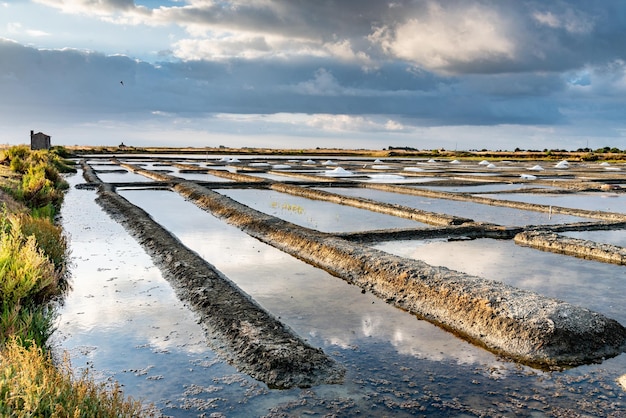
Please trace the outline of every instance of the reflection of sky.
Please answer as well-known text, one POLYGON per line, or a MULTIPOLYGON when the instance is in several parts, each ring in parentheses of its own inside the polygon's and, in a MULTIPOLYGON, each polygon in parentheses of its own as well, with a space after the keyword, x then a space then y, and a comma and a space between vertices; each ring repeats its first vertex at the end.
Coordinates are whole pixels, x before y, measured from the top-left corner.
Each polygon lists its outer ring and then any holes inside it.
POLYGON ((399 173, 395 174, 383 174, 361 173, 361 175, 365 175, 368 177, 365 179, 357 179, 357 181, 363 181, 368 183, 389 184, 409 184, 422 183, 436 181, 435 179, 431 179, 422 177, 416 177, 410 176, 404 177, 400 171, 399 173))
POLYGON ((440 191, 456 192, 461 193, 471 193, 494 192, 523 189, 526 188, 551 188, 548 186, 535 185, 531 183, 527 184, 521 183, 495 183, 491 184, 472 185, 454 186, 424 186, 422 187, 440 191))
POLYGON ((368 342, 384 340, 395 346, 398 352, 436 360, 451 358, 458 362, 489 361, 490 355, 424 321, 419 321, 413 316, 396 309, 370 294, 362 294, 360 289, 258 241, 237 229, 227 225, 171 192, 148 190, 136 191, 124 190, 121 195, 149 212, 154 219, 174 233, 186 245, 205 258, 267 309, 287 323, 300 334, 330 344, 346 348, 356 345, 369 347, 368 342), (184 217, 176 216, 180 213, 185 213, 184 217), (443 352, 441 346, 447 346, 443 352))
POLYGON ((96 173, 101 180, 106 183, 132 183, 153 182, 154 180, 139 174, 130 172, 124 173, 96 173))
POLYGON ((610 244, 618 246, 626 247, 626 230, 602 230, 598 231, 580 231, 564 232, 559 234, 574 238, 575 238, 610 244))
POLYGON ((327 232, 350 232, 374 229, 422 227, 427 225, 415 221, 328 202, 313 200, 278 192, 271 190, 243 189, 235 189, 227 190, 219 190, 219 192, 257 210, 305 227, 327 232))
MULTIPOLYGON (((257 173, 251 172, 246 174, 255 177, 278 181, 301 182, 307 182, 311 181, 310 179, 302 178, 294 176, 289 176, 288 174, 282 175, 277 174, 273 173, 265 173, 259 172, 257 173)), ((306 174, 311 174, 310 172, 306 174)))
MULTIPOLYGON (((146 253, 125 233, 123 228, 105 215, 94 201, 95 191, 71 189, 66 195, 62 213, 63 219, 72 219, 64 224, 65 232, 70 236, 72 265, 72 290, 64 302, 59 330, 75 343, 85 338, 97 340, 91 344, 99 344, 93 331, 125 334, 132 333, 138 339, 143 338, 146 344, 163 349, 175 348, 182 341, 175 338, 171 331, 175 329, 183 335, 190 348, 197 342, 203 340, 202 331, 189 311, 185 309, 146 253)), ((73 182, 80 182, 80 176, 76 175, 69 179, 73 182)))
POLYGON ((126 171, 125 169, 116 164, 106 164, 104 165, 91 165, 91 169, 98 171, 126 171))
MULTIPOLYGON (((551 377, 504 361, 429 324, 390 306, 357 288, 271 248, 226 225, 170 192, 138 192, 138 199, 151 207, 150 213, 178 231, 178 237, 207 258, 264 306, 313 344, 322 347, 348 369, 345 384, 290 390, 268 390, 266 386, 236 371, 209 350, 194 316, 179 302, 138 244, 94 204, 95 192, 70 188, 62 212, 64 226, 71 239, 74 262, 72 266, 74 289, 67 297, 54 338, 55 344, 70 351, 74 367, 88 366, 99 376, 116 378, 123 386, 124 394, 156 403, 166 416, 195 417, 202 413, 229 416, 257 416, 273 407, 309 399, 313 401, 297 410, 309 412, 317 398, 320 415, 334 412, 347 402, 354 402, 361 413, 352 415, 378 416, 385 411, 395 416, 409 413, 392 407, 383 410, 380 400, 416 401, 424 405, 449 399, 452 403, 477 409, 482 405, 509 404, 511 391, 528 397, 536 395, 555 403, 555 407, 572 405, 580 399, 580 393, 600 390, 590 401, 610 392, 613 375, 623 374, 626 355, 594 365, 554 374, 556 380, 598 371, 592 378, 565 386, 562 397, 550 399, 555 390, 551 377), (203 411, 196 409, 197 400, 216 401, 203 411)), ((72 184, 82 182, 80 174, 69 177, 72 184)))
POLYGON ((525 194, 506 194, 484 195, 483 196, 496 199, 508 200, 539 204, 565 207, 588 210, 595 210, 622 213, 626 213, 626 195, 606 192, 599 192, 595 193, 579 193, 572 195, 547 195, 525 194))
POLYGON ((547 296, 558 298, 597 311, 626 324, 626 312, 623 308, 623 293, 626 276, 626 267, 580 259, 518 246, 511 241, 480 239, 479 240, 450 242, 440 241, 400 241, 377 244, 375 247, 397 255, 422 260, 429 264, 443 266, 487 279, 501 281, 516 287, 534 291, 547 296))
POLYGON ((194 173, 188 172, 182 173, 177 168, 175 171, 169 174, 173 176, 181 178, 192 181, 217 182, 232 182, 232 180, 206 173, 194 173))
POLYGON ((377 190, 357 188, 320 188, 324 190, 344 195, 360 197, 383 202, 401 205, 426 211, 446 214, 469 218, 481 222, 486 222, 504 225, 517 225, 552 224, 585 221, 590 219, 564 215, 549 215, 545 213, 521 210, 487 205, 471 202, 432 198, 381 191, 377 190))

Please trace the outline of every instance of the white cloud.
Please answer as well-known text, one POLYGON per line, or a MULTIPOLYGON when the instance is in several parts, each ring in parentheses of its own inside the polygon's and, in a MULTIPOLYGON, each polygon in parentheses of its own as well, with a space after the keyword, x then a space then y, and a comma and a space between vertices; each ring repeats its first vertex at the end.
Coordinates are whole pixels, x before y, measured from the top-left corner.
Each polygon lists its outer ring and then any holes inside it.
POLYGON ((343 89, 332 74, 332 73, 325 69, 321 68, 315 74, 315 79, 300 83, 296 86, 295 90, 300 93, 310 95, 336 96, 342 93, 343 89))
POLYGON ((230 59, 236 57, 250 59, 258 58, 268 54, 271 50, 264 37, 260 36, 238 35, 234 35, 223 38, 201 39, 186 39, 176 42, 173 46, 173 51, 175 56, 183 60, 213 60, 230 59))
POLYGON ((134 0, 32 0, 37 3, 57 9, 66 14, 75 14, 91 16, 96 16, 110 23, 121 23, 125 24, 132 23, 137 24, 143 22, 143 20, 133 19, 133 14, 144 15, 150 15, 150 10, 144 6, 136 6, 134 0), (122 20, 122 14, 126 15, 122 20))
POLYGON ((50 36, 51 34, 44 31, 38 30, 27 30, 26 32, 29 36, 36 37, 43 37, 50 36))
POLYGON ((423 137, 448 148, 446 137, 481 146, 506 143, 514 137, 513 146, 526 147, 523 138, 534 138, 530 126, 559 126, 553 135, 541 136, 542 145, 532 144, 532 148, 557 147, 566 137, 591 136, 582 121, 592 127, 610 143, 615 126, 623 127, 623 96, 626 91, 625 51, 622 45, 625 29, 619 18, 626 6, 619 0, 538 2, 534 0, 503 2, 492 0, 392 0, 388 2, 327 2, 276 0, 28 0, 18 1, 0 0, 0 105, 4 131, 18 119, 63 120, 64 127, 100 117, 129 122, 125 129, 132 130, 132 119, 146 118, 160 125, 156 130, 191 123, 201 133, 207 127, 223 136, 231 130, 242 137, 243 144, 254 135, 268 135, 258 141, 288 136, 306 138, 325 137, 330 145, 365 140, 384 145, 410 145, 423 137), (228 118, 202 119, 209 115, 229 113, 228 118), (442 128, 420 132, 418 126, 442 128), (563 126, 577 126, 566 132, 563 126), (461 126, 457 131, 445 126, 461 126))
POLYGON ((550 11, 544 12, 540 12, 536 11, 538 12, 533 13, 533 17, 537 22, 541 24, 552 28, 556 28, 560 27, 560 22, 558 18, 550 11))
MULTIPOLYGON (((275 58, 283 60, 295 57, 328 57, 332 55, 328 50, 318 43, 302 39, 297 39, 264 33, 255 33, 243 31, 208 31, 206 26, 186 26, 186 30, 193 37, 176 41, 172 47, 175 56, 183 60, 196 60, 219 61, 234 59, 244 59, 249 60, 275 58)), ((357 55, 353 54, 354 59, 359 59, 357 55)))
POLYGON ((317 115, 311 115, 305 123, 309 127, 322 130, 328 132, 382 132, 389 131, 394 132, 405 131, 408 129, 398 122, 389 119, 381 122, 372 117, 347 115, 315 114, 317 115))
POLYGON ((372 69, 376 67, 376 65, 369 55, 362 51, 355 51, 350 40, 345 39, 343 40, 331 43, 326 43, 322 46, 330 53, 330 55, 344 62, 353 62, 359 64, 365 69, 372 69))
POLYGON ((495 61, 513 59, 515 51, 515 43, 509 38, 505 18, 492 9, 476 4, 460 9, 446 8, 435 3, 430 3, 427 15, 412 18, 394 28, 387 26, 376 29, 370 36, 370 40, 392 55, 412 62, 421 67, 436 71, 451 70, 456 62, 466 63, 474 61, 495 61))
POLYGON ((344 132, 388 132, 393 133, 408 132, 415 128, 405 126, 398 121, 388 118, 382 118, 375 116, 365 116, 320 114, 278 113, 269 115, 255 114, 248 114, 244 115, 236 114, 217 114, 212 116, 217 120, 239 125, 259 126, 261 124, 267 128, 281 130, 288 126, 293 131, 294 127, 312 129, 318 131, 338 133, 344 132))
POLYGON ((397 121, 389 119, 384 125, 386 131, 403 131, 407 129, 405 126, 397 121))
POLYGON ((36 29, 25 29, 21 23, 17 22, 9 22, 7 25, 7 32, 13 34, 21 34, 23 33, 31 37, 44 37, 52 35, 45 31, 40 30, 36 29))
POLYGON ((531 15, 537 23, 555 29, 564 29, 568 32, 574 34, 586 34, 592 32, 595 26, 595 19, 587 14, 582 13, 572 9, 568 9, 561 13, 549 11, 536 11, 531 15))

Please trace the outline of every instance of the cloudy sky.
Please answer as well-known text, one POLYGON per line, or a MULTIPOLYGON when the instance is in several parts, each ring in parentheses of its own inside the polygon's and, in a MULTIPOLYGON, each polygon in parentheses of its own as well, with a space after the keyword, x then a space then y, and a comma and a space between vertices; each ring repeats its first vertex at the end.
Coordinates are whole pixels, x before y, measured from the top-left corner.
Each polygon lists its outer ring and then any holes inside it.
POLYGON ((571 149, 608 146, 626 149, 626 1, 620 0, 95 0, 0 0, 0 144, 27 143, 30 129, 51 134, 53 144, 164 146, 334 147, 379 149, 391 146, 425 149, 571 149))

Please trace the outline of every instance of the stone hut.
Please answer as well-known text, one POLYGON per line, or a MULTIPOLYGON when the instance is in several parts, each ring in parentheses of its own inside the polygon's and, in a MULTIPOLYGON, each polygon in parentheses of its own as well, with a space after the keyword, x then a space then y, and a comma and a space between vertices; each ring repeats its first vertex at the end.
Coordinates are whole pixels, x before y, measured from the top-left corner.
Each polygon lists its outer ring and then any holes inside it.
POLYGON ((45 149, 45 150, 50 149, 51 145, 51 137, 41 132, 35 134, 32 130, 30 131, 31 147, 32 150, 36 150, 45 149))

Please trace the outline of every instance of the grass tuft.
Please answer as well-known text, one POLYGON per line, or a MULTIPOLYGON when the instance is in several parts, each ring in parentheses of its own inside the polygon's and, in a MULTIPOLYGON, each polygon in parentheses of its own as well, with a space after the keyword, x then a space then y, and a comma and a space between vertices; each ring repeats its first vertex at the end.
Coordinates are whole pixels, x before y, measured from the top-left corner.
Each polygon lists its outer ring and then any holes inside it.
MULTIPOLYGON (((19 336, 25 340, 43 346, 53 331, 53 309, 48 303, 63 291, 62 268, 57 269, 52 261, 38 245, 38 241, 35 234, 25 235, 23 219, 30 219, 24 215, 3 217, 0 233, 0 346, 13 335, 19 336)), ((51 245, 52 238, 46 245, 51 245)), ((46 236, 39 231, 39 235, 46 236)))
POLYGON ((69 361, 66 357, 60 366, 55 365, 48 355, 35 345, 26 346, 14 337, 6 345, 0 353, 0 416, 25 417, 127 417, 154 416, 151 412, 143 409, 140 402, 124 397, 118 384, 95 383, 87 370, 79 376, 74 375, 69 361))

